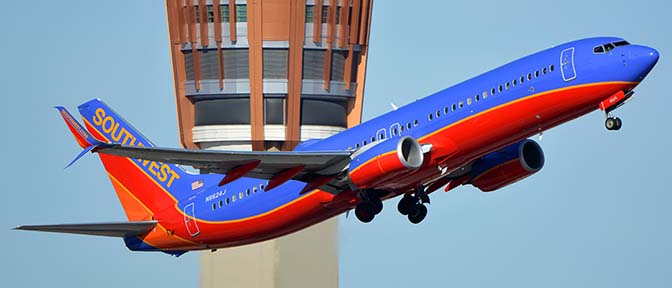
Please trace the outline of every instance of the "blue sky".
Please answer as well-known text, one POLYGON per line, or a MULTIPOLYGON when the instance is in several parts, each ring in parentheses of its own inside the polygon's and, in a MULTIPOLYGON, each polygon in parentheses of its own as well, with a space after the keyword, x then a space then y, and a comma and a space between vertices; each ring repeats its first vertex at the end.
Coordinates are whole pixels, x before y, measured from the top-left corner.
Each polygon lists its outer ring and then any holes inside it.
MULTIPOLYGON (((340 216, 340 283, 342 287, 379 286, 534 287, 598 286, 619 287, 668 287, 672 285, 670 210, 672 195, 667 181, 671 176, 669 112, 672 102, 667 90, 672 73, 668 55, 672 55, 672 32, 668 23, 670 4, 664 1, 528 1, 379 1, 375 1, 364 112, 364 121, 389 110, 391 102, 402 105, 523 56, 563 42, 591 36, 621 36, 633 43, 655 46, 662 56, 657 66, 636 91, 635 99, 615 112, 625 122, 621 132, 607 132, 603 126, 603 114, 596 112, 546 132, 541 144, 546 154, 546 166, 539 174, 494 193, 481 193, 469 186, 434 194, 426 221, 416 227, 395 212, 396 202, 389 202, 373 223, 361 224, 353 217, 340 216)), ((5 286, 93 286, 107 287, 152 285, 170 287, 198 284, 198 253, 188 253, 178 259, 160 253, 132 253, 117 239, 9 231, 18 224, 125 220, 124 214, 97 158, 89 156, 65 171, 63 167, 80 151, 51 106, 60 104, 72 108, 93 97, 102 98, 158 145, 177 147, 174 93, 163 1, 36 1, 29 4, 8 0, 0 11, 0 25, 5 45, 0 46, 3 131, 2 149, 5 214, 0 223, 1 243, 5 250, 0 265, 5 286)))

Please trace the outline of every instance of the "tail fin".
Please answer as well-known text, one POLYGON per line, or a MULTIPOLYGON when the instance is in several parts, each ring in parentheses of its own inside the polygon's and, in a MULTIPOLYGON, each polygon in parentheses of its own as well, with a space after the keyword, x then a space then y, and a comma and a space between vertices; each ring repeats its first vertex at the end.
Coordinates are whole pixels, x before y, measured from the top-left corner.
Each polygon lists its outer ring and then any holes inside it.
MULTIPOLYGON (((180 199, 187 195, 181 193, 191 193, 191 183, 194 177, 176 165, 152 161, 99 154, 101 160, 127 215, 128 219, 132 221, 151 220, 158 211, 174 205, 180 199)), ((120 116, 104 103, 98 99, 94 99, 79 106, 80 113, 83 117, 86 128, 93 136, 84 138, 81 128, 71 128, 81 146, 96 145, 96 138, 111 143, 119 143, 123 145, 152 147, 154 145, 120 116)), ((66 119, 70 126, 70 121, 66 119)))

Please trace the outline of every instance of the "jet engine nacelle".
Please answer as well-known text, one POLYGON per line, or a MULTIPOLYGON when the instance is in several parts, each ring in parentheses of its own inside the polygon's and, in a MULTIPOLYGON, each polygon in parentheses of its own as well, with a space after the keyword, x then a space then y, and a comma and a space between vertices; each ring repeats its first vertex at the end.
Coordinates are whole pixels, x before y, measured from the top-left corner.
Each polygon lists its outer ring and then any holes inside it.
POLYGON ((402 173, 418 169, 423 165, 424 157, 421 145, 413 138, 409 136, 404 136, 395 141, 391 139, 380 142, 368 147, 366 146, 352 155, 352 160, 348 171, 351 182, 361 189, 375 187, 376 184, 385 182, 402 173))
POLYGON ((527 177, 539 171, 543 167, 545 160, 543 151, 538 143, 532 140, 527 139, 509 146, 503 149, 484 156, 476 161, 472 167, 470 183, 484 192, 490 192, 514 183, 527 177))

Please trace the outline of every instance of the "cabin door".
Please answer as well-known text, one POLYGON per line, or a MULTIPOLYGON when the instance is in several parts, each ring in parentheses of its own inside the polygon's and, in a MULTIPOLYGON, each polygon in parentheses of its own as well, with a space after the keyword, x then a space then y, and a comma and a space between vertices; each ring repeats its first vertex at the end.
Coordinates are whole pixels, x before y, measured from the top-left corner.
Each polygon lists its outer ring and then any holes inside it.
POLYGON ((560 59, 561 63, 561 71, 564 81, 567 82, 576 79, 576 70, 574 64, 574 55, 575 47, 564 49, 561 53, 560 59))
POLYGON ((186 228, 188 232, 192 237, 197 237, 200 233, 200 231, 198 227, 195 219, 194 208, 194 203, 190 203, 184 207, 184 220, 186 228))

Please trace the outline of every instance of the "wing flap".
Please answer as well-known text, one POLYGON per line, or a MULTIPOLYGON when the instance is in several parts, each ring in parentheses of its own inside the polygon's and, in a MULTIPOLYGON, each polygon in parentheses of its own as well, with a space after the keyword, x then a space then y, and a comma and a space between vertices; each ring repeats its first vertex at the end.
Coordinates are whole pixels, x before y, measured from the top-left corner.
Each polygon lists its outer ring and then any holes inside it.
POLYGON ((127 237, 140 235, 148 232, 158 224, 158 221, 154 220, 150 221, 117 222, 95 223, 69 224, 41 225, 24 225, 13 228, 16 230, 24 230, 46 232, 51 232, 75 234, 114 237, 127 237))

